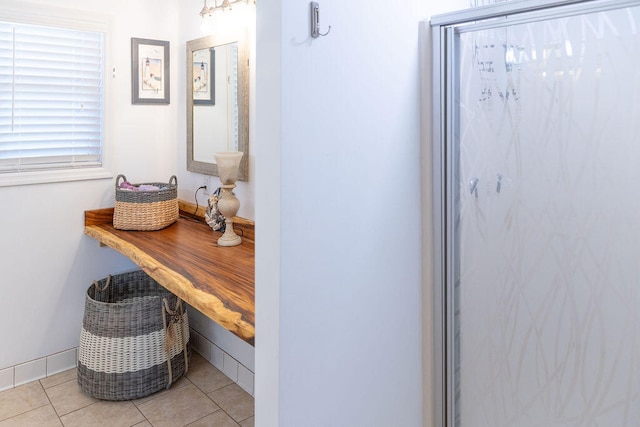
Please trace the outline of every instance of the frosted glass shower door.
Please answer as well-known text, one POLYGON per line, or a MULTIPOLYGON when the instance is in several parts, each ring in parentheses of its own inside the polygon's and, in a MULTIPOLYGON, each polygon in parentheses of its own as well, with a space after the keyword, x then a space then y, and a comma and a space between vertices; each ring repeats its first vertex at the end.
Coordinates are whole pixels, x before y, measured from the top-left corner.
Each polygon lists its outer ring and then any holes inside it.
POLYGON ((448 160, 454 184, 450 189, 453 256, 452 326, 448 338, 453 341, 454 424, 465 427, 562 426, 640 426, 640 7, 635 6, 545 19, 539 14, 507 26, 504 20, 460 26, 455 34, 454 87, 454 135, 448 160))

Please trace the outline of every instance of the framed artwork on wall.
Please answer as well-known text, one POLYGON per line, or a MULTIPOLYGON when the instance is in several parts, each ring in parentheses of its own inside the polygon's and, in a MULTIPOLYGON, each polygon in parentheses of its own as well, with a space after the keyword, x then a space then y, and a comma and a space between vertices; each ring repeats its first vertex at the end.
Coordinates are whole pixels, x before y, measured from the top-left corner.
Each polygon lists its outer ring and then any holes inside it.
POLYGON ((131 38, 131 45, 132 75, 132 104, 170 104, 170 66, 169 41, 162 41, 137 38, 131 38))
POLYGON ((214 48, 208 48, 194 51, 193 56, 193 101, 194 105, 215 105, 215 52, 214 48))

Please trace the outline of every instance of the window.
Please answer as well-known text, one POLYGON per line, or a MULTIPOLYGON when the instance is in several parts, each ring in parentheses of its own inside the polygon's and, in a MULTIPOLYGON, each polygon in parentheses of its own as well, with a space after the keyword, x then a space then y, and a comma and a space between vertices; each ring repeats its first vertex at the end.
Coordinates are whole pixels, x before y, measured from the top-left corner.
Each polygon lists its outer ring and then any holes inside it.
POLYGON ((40 177, 61 171, 78 170, 102 170, 104 134, 104 92, 105 32, 82 28, 36 25, 20 22, 0 21, 0 180, 5 180, 7 176, 28 175, 40 172, 40 177))

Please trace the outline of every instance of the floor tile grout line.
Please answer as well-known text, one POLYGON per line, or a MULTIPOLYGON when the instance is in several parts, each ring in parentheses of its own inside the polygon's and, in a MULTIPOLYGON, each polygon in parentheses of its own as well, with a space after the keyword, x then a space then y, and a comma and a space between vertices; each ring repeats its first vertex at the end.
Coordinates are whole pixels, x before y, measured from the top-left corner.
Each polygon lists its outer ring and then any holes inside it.
POLYGON ((143 421, 139 421, 131 425, 130 427, 133 427, 145 421, 147 422, 153 427, 153 425, 151 422, 132 400, 127 401, 130 402, 132 405, 138 412, 143 418, 143 421))
POLYGON ((15 390, 20 387, 35 383, 37 382, 40 387, 46 398, 48 403, 35 407, 29 409, 6 418, 0 420, 0 422, 4 422, 12 419, 26 414, 33 411, 38 410, 42 408, 47 406, 51 406, 51 407, 58 418, 59 416, 49 397, 49 396, 46 392, 46 388, 42 385, 41 379, 37 379, 11 389, 3 390, 7 392, 15 390))
MULTIPOLYGON (((196 366, 202 363, 208 363, 216 370, 223 374, 229 379, 229 383, 218 387, 206 392, 189 378, 187 373, 183 376, 186 381, 179 387, 172 390, 178 390, 190 384, 207 397, 210 401, 214 403, 218 409, 204 416, 201 419, 220 411, 226 415, 235 423, 239 425, 253 416, 252 415, 241 420, 236 419, 228 412, 210 395, 224 389, 235 385, 254 398, 235 382, 230 378, 221 370, 200 355, 203 360, 193 366, 196 366)), ((47 390, 67 384, 75 381, 72 377, 65 381, 45 387, 42 380, 46 378, 42 378, 32 381, 37 382, 40 388, 44 393, 48 403, 14 415, 6 419, 8 420, 13 418, 44 407, 49 406, 53 411, 60 424, 64 426, 62 418, 68 415, 90 407, 100 402, 100 399, 89 403, 81 408, 77 408, 65 414, 59 414, 51 399, 47 390)), ((140 423, 146 422, 153 426, 153 423, 144 414, 133 400, 128 400, 143 418, 130 426, 134 426, 140 423)), ((140 403, 143 404, 153 400, 153 399, 140 403)))
MULTIPOLYGON (((0 424, 10 420, 24 415, 30 412, 41 409, 47 406, 53 406, 50 404, 43 404, 45 405, 38 406, 25 411, 0 420, 0 424)), ((55 408, 54 411, 55 413, 55 408)), ((57 412, 56 415, 57 417, 57 412)))
MULTIPOLYGON (((224 408, 209 395, 228 387, 231 387, 236 384, 239 388, 239 385, 230 379, 231 383, 219 387, 209 392, 207 392, 201 388, 195 383, 192 380, 191 383, 210 400, 219 407, 219 409, 223 412, 237 424, 239 425, 241 422, 251 418, 252 415, 242 420, 237 420, 233 416, 223 409, 224 408)), ((214 366, 214 368, 220 372, 224 373, 214 366)), ((189 379, 188 376, 187 374, 187 379, 189 379)), ((213 411, 216 412, 218 411, 213 411)))
MULTIPOLYGON (((214 399, 209 396, 209 394, 202 389, 196 384, 193 381, 192 383, 196 388, 196 389, 202 393, 219 408, 215 411, 201 418, 201 419, 206 417, 216 412, 221 411, 225 413, 228 416, 235 422, 239 424, 232 416, 225 411, 224 410, 214 399)), ((212 393, 225 387, 227 386, 222 386, 208 393, 212 393)))
POLYGON ((48 392, 47 394, 47 389, 52 389, 56 387, 76 381, 75 379, 70 379, 67 381, 65 381, 50 387, 45 388, 40 379, 38 380, 49 402, 62 425, 64 426, 62 419, 62 417, 67 415, 73 413, 91 406, 98 402, 93 402, 87 405, 69 412, 65 414, 59 415, 58 411, 53 403, 50 398, 48 392))
POLYGON ((233 418, 235 422, 239 424, 249 419, 254 416, 256 415, 254 414, 252 415, 251 415, 241 420, 237 420, 234 418, 233 418))
MULTIPOLYGON (((66 416, 73 413, 83 410, 92 406, 102 401, 109 401, 107 400, 99 399, 90 403, 85 406, 81 407, 62 415, 59 414, 49 396, 46 392, 47 388, 45 388, 40 379, 38 381, 40 384, 44 391, 49 403, 61 424, 64 426, 64 421, 63 423, 62 417, 66 416)), ((47 387, 50 389, 66 384, 77 381, 77 379, 69 379, 68 381, 64 381, 60 383, 53 386, 47 387)), ((134 407, 143 418, 150 423, 150 422, 139 409, 132 400, 128 400, 128 402, 132 403, 134 407)), ((138 424, 143 421, 140 421, 130 426, 138 424)))
MULTIPOLYGON (((19 387, 37 382, 40 387, 46 398, 48 403, 44 404, 40 406, 34 407, 6 418, 0 420, 0 422, 4 422, 29 413, 30 412, 41 409, 47 406, 51 406, 57 418, 59 418, 58 414, 49 397, 44 387, 39 379, 38 379, 31 382, 23 384, 19 387)), ((14 390, 18 387, 14 387, 13 389, 5 390, 7 391, 14 390)))
POLYGON ((61 424, 62 424, 62 421, 61 421, 58 413, 46 390, 47 390, 42 383, 42 380, 40 379, 38 380, 37 380, 45 395, 47 400, 49 403, 61 424))
POLYGON ((232 383, 225 386, 219 388, 211 392, 207 393, 203 392, 209 399, 217 405, 220 409, 221 410, 235 422, 239 425, 242 422, 250 418, 254 415, 252 415, 242 420, 238 420, 229 413, 225 411, 223 407, 210 396, 209 395, 224 388, 233 386, 236 383, 232 383))
MULTIPOLYGON (((221 390, 225 388, 233 385, 233 383, 228 384, 217 388, 211 391, 207 392, 199 387, 198 388, 197 384, 193 383, 197 389, 201 392, 210 400, 218 406, 224 412, 228 415, 230 416, 227 412, 223 410, 219 403, 214 400, 209 394, 211 394, 217 391, 221 390)), ((234 421, 235 421, 235 418, 231 417, 234 421)))
MULTIPOLYGON (((29 413, 33 411, 39 410, 50 405, 46 404, 48 405, 43 405, 18 414, 11 416, 11 417, 0 420, 0 423, 4 423, 9 421, 13 419, 24 415, 29 413)), ((57 418, 57 413, 56 416, 57 418)))
MULTIPOLYGON (((192 381, 190 382, 200 391, 206 395, 220 390, 226 387, 230 386, 234 384, 233 382, 224 385, 214 389, 208 392, 201 388, 195 383, 192 381)), ((218 403, 214 401, 214 403, 216 403, 217 404, 218 403)), ((212 401, 214 400, 210 398, 212 401)))
POLYGON ((135 399, 130 400, 139 411, 140 406, 148 403, 162 396, 158 395, 163 392, 169 393, 174 391, 179 390, 191 384, 195 386, 195 384, 186 377, 183 378, 188 381, 188 384, 183 384, 176 388, 172 388, 176 383, 177 381, 172 384, 170 388, 162 390, 160 390, 149 395, 145 396, 135 399), (149 398, 143 402, 137 403, 135 401, 145 399, 149 398))
MULTIPOLYGON (((218 409, 210 413, 205 415, 198 419, 193 421, 186 425, 186 427, 187 427, 192 424, 204 419, 218 412, 223 412, 229 416, 226 412, 223 411, 221 407, 218 406, 218 409)), ((233 421, 237 423, 235 420, 236 419, 231 418, 233 421)))

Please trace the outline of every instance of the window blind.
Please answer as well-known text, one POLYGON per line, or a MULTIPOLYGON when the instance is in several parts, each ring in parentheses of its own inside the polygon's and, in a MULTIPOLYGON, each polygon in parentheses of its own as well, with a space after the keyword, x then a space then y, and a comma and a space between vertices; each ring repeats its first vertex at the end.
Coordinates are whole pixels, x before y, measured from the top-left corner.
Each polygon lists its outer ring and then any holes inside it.
POLYGON ((104 34, 97 32, 0 22, 0 173, 34 170, 76 168, 101 166, 102 155, 104 97, 103 90, 104 34))

